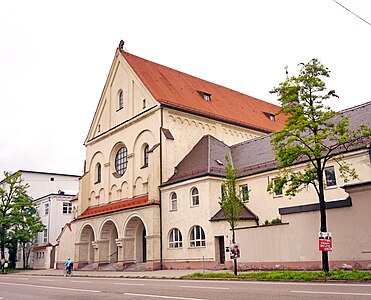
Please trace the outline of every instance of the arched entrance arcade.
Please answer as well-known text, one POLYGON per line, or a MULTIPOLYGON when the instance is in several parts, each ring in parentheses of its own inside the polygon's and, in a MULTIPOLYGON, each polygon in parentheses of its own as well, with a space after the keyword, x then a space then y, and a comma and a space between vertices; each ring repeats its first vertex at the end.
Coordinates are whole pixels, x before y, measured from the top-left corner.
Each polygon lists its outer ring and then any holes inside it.
POLYGON ((141 218, 137 216, 132 216, 125 225, 124 231, 123 248, 124 261, 124 265, 136 263, 142 263, 147 261, 147 231, 144 223, 141 218))
POLYGON ((78 257, 76 259, 77 265, 78 263, 78 268, 82 269, 81 268, 87 265, 91 265, 95 261, 93 243, 95 240, 95 234, 92 226, 88 224, 87 224, 83 226, 83 227, 80 234, 79 241, 75 244, 77 252, 78 257))
POLYGON ((112 220, 108 220, 103 223, 100 232, 99 239, 93 243, 96 249, 97 258, 96 261, 100 268, 107 264, 110 265, 114 264, 113 268, 114 270, 118 261, 118 245, 117 247, 118 232, 116 224, 112 220))

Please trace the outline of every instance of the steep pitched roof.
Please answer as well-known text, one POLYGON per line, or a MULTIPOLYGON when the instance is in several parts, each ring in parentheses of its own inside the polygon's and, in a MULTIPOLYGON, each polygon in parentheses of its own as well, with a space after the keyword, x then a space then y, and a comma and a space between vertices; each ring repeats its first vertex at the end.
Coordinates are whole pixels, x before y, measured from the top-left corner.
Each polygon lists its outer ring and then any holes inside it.
POLYGON ((241 93, 170 68, 144 59, 129 53, 122 50, 118 50, 154 97, 160 103, 170 107, 205 116, 246 127, 265 132, 271 132, 280 129, 284 124, 285 120, 285 116, 276 116, 274 121, 270 120, 269 116, 276 114, 280 107, 275 105, 241 93), (204 100, 203 95, 210 95, 210 101, 204 100))
MULTIPOLYGON (((245 206, 243 206, 243 208, 241 210, 240 220, 254 220, 258 221, 259 219, 250 209, 245 206)), ((226 219, 224 212, 221 208, 210 220, 211 221, 225 221, 226 219)))
POLYGON ((225 156, 230 154, 230 150, 228 146, 211 135, 205 135, 200 140, 178 165, 175 169, 174 175, 169 179, 167 183, 172 183, 189 178, 207 175, 224 176, 226 163, 225 156))
MULTIPOLYGON (((225 176, 225 169, 226 163, 224 158, 227 153, 232 159, 233 166, 238 169, 237 173, 237 177, 242 177, 273 169, 277 167, 278 163, 275 159, 275 155, 270 144, 270 136, 258 137, 229 147, 225 144, 212 136, 208 135, 203 137, 179 164, 176 168, 177 172, 172 176, 166 184, 168 184, 206 175, 225 176), (224 165, 216 165, 217 160, 221 160, 224 165)), ((337 118, 341 118, 346 115, 349 119, 349 128, 354 129, 363 124, 371 127, 371 102, 369 102, 341 111, 337 118)), ((361 144, 348 150, 354 150, 358 148, 363 148, 371 142, 365 139, 361 144)), ((339 148, 338 154, 345 150, 343 148, 339 148)))

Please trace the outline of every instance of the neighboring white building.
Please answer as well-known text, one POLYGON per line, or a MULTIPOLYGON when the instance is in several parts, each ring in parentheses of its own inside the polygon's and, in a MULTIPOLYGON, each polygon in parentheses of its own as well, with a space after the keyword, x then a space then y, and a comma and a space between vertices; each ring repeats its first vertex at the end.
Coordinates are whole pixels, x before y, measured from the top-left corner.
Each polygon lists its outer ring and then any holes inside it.
POLYGON ((57 243, 57 238, 63 229, 66 223, 72 222, 73 216, 73 209, 71 201, 76 195, 70 195, 66 194, 62 191, 56 194, 50 194, 34 200, 37 207, 37 212, 46 228, 44 232, 40 232, 37 236, 37 245, 34 249, 31 259, 31 265, 35 268, 40 269, 49 268, 53 268, 54 266, 55 255, 54 248, 57 243))
POLYGON ((30 184, 27 190, 28 195, 33 199, 37 199, 46 195, 54 193, 58 193, 60 190, 66 193, 76 193, 78 189, 80 175, 74 175, 54 173, 34 171, 19 170, 22 174, 21 178, 23 179, 24 183, 30 184))
MULTIPOLYGON (((38 207, 38 212, 44 225, 47 227, 46 231, 38 234, 37 241, 38 246, 30 258, 29 265, 39 268, 48 268, 54 264, 54 254, 50 257, 50 253, 54 253, 54 248, 57 236, 59 235, 63 226, 72 220, 72 207, 70 201, 77 194, 80 176, 74 175, 24 170, 19 170, 22 174, 23 183, 28 184, 27 194, 33 199, 38 207), (49 205, 48 213, 45 215, 45 209, 49 205), (62 212, 67 210, 67 214, 62 212)), ((18 249, 17 258, 17 267, 23 267, 22 249, 18 249)))

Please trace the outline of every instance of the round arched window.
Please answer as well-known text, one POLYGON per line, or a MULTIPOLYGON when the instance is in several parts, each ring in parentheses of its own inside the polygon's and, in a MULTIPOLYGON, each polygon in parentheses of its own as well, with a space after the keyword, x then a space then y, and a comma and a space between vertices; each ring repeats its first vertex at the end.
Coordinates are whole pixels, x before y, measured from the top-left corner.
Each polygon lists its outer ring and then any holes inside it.
POLYGON ((128 161, 127 148, 124 146, 117 151, 115 159, 115 165, 116 173, 121 176, 124 174, 127 168, 128 161))
POLYGON ((120 90, 119 95, 118 101, 119 103, 119 109, 122 109, 124 105, 124 95, 122 90, 120 90))

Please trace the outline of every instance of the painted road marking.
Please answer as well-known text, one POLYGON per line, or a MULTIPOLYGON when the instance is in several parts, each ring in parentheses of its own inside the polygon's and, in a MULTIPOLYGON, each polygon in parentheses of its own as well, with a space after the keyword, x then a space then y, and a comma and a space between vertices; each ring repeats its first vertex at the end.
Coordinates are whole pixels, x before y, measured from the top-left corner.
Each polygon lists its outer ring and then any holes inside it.
POLYGON ((290 291, 293 293, 297 293, 314 294, 320 294, 337 295, 344 295, 361 296, 371 296, 371 294, 361 293, 352 293, 334 292, 326 292, 308 291, 290 291))
POLYGON ((52 279, 40 279, 40 281, 54 282, 56 280, 52 279))
MULTIPOLYGON (((363 284, 343 283, 327 283, 325 282, 321 283, 317 283, 311 282, 313 283, 295 282, 277 282, 255 281, 223 281, 224 284, 246 284, 246 285, 250 284, 259 285, 259 284, 266 285, 284 285, 317 286, 340 286, 345 287, 343 286, 356 287, 371 287, 371 284, 366 284, 368 283, 363 284)), ((188 282, 194 282, 194 280, 176 279, 159 279, 145 278, 147 279, 139 278, 123 278, 117 279, 115 280, 130 281, 142 281, 151 282, 151 281, 158 282, 179 282, 183 283, 188 282)), ((112 280, 112 278, 89 278, 89 280, 112 280)), ((206 283, 210 284, 210 280, 197 280, 198 283, 206 283)), ((35 277, 37 276, 32 276, 35 277)))
POLYGON ((194 298, 188 298, 180 297, 168 296, 158 295, 140 294, 128 293, 124 293, 124 295, 133 296, 138 296, 145 297, 156 298, 171 299, 188 300, 204 300, 206 299, 194 298))
POLYGON ((43 286, 27 284, 10 283, 6 283, 0 282, 0 284, 4 285, 8 285, 23 286, 37 288, 54 289, 64 290, 75 291, 88 292, 97 293, 101 293, 101 291, 95 290, 76 289, 72 288, 56 287, 47 286, 43 286))
POLYGON ((144 284, 140 284, 130 283, 113 283, 117 285, 121 285, 136 286, 144 286, 144 284))
POLYGON ((194 288, 198 289, 196 288, 201 289, 211 289, 224 290, 228 290, 231 288, 219 287, 213 287, 197 286, 179 286, 182 288, 194 288))
POLYGON ((89 284, 93 282, 88 281, 83 281, 73 280, 70 282, 79 283, 88 283, 89 284))

